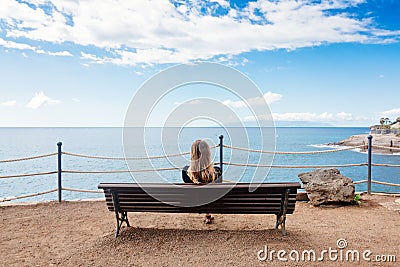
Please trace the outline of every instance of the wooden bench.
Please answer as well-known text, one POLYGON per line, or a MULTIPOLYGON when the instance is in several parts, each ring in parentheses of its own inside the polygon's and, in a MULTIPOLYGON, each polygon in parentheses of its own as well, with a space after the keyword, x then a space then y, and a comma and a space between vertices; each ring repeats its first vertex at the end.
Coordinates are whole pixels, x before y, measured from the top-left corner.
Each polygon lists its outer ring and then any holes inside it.
POLYGON ((276 228, 281 227, 283 235, 286 235, 285 226, 286 215, 294 213, 295 207, 297 190, 301 185, 296 182, 291 183, 262 183, 254 192, 249 192, 249 183, 244 183, 232 184, 228 183, 214 184, 209 184, 205 186, 190 184, 176 184, 156 183, 140 184, 132 183, 99 183, 98 188, 104 190, 107 206, 109 210, 115 212, 117 222, 116 237, 118 236, 122 225, 125 222, 128 227, 130 226, 127 215, 128 212, 156 212, 179 213, 200 213, 223 214, 276 214, 276 228), (193 197, 206 191, 214 193, 224 195, 223 196, 207 204, 193 207, 189 206, 182 206, 182 202, 185 197, 193 197), (159 201, 160 197, 169 201, 159 201), (150 196, 147 192, 151 192, 150 196))

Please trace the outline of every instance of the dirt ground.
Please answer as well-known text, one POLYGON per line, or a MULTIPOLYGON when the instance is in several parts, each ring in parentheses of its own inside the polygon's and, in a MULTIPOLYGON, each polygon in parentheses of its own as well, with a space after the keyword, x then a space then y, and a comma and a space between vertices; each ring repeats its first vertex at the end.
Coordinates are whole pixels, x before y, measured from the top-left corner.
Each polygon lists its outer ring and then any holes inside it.
POLYGON ((274 229, 275 216, 271 215, 222 215, 214 214, 215 219, 211 225, 203 224, 203 214, 132 213, 128 214, 132 227, 123 229, 118 239, 114 238, 115 224, 115 214, 108 211, 104 201, 53 202, 25 205, 0 206, 0 266, 240 266, 399 266, 400 258, 400 198, 379 196, 369 196, 363 195, 361 206, 335 206, 313 207, 305 202, 297 202, 295 213, 287 218, 287 236, 282 236, 281 231, 274 229), (316 255, 315 259, 308 260, 309 250, 315 251, 316 255), (360 261, 352 261, 352 254, 357 259, 355 250, 360 254, 360 261), (280 249, 280 258, 288 261, 280 261, 277 254, 280 249), (397 263, 393 262, 392 255, 396 257, 397 263), (367 253, 365 257, 371 261, 363 259, 363 253, 367 253), (295 260, 298 252, 299 262, 295 260), (376 262, 381 259, 387 262, 376 262), (265 250, 268 256, 265 260, 265 250), (317 261, 323 257, 323 262, 317 261))

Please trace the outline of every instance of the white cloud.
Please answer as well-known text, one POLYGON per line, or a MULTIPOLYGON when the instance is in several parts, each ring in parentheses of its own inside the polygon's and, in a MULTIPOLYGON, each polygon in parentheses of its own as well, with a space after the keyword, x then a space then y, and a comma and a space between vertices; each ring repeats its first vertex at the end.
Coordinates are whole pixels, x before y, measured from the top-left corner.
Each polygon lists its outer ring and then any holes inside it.
MULTIPOLYGON (((335 114, 331 113, 325 112, 318 114, 319 113, 303 112, 297 113, 273 113, 272 116, 275 121, 280 121, 311 122, 334 123, 349 121, 354 119, 351 113, 340 112, 335 114)), ((248 116, 243 119, 246 121, 255 121, 255 116, 248 116)), ((260 120, 268 118, 259 117, 260 120)))
POLYGON ((311 113, 305 112, 307 113, 285 113, 281 114, 277 113, 273 113, 273 116, 274 120, 279 121, 320 121, 322 116, 323 117, 326 119, 326 117, 328 117, 328 114, 326 113, 322 113, 324 114, 319 115, 315 113, 311 113))
POLYGON ((7 102, 0 103, 1 106, 10 107, 14 106, 18 103, 14 100, 9 100, 11 101, 5 101, 7 102))
POLYGON ((352 114, 350 113, 341 112, 336 114, 325 112, 320 114, 314 113, 304 112, 306 113, 287 113, 281 114, 277 113, 273 113, 273 116, 274 120, 279 121, 299 121, 324 122, 341 121, 345 121, 352 120, 353 118, 352 114))
POLYGON ((26 106, 27 107, 33 109, 37 109, 43 106, 43 105, 52 104, 57 104, 62 102, 59 100, 52 99, 44 94, 43 92, 38 92, 40 93, 35 93, 35 95, 26 106))
POLYGON ((57 52, 47 52, 48 55, 53 56, 72 56, 72 54, 70 52, 66 51, 61 51, 57 52))
POLYGON ((218 3, 221 7, 225 7, 225 8, 229 7, 229 2, 225 0, 213 0, 210 2, 213 2, 218 3))
MULTIPOLYGON (((72 56, 71 52, 66 51, 62 51, 56 52, 46 51, 27 44, 15 42, 7 40, 0 38, 0 46, 7 48, 15 49, 20 50, 25 50, 32 51, 38 54, 46 54, 52 56, 72 56)), ((28 57, 25 52, 21 52, 24 57, 28 57)))
POLYGON ((345 120, 349 121, 354 119, 352 114, 351 113, 341 112, 336 114, 336 118, 343 120, 345 120))
POLYGON ((282 95, 277 93, 273 93, 269 91, 262 96, 253 98, 243 101, 237 101, 227 100, 223 101, 223 104, 233 108, 239 108, 246 107, 249 105, 254 106, 258 105, 262 105, 266 103, 269 104, 279 101, 283 97, 282 95))
MULTIPOLYGON (((285 49, 293 50, 297 48, 315 46, 332 43, 388 43, 400 40, 400 31, 391 31, 377 28, 376 24, 371 17, 358 18, 349 12, 349 8, 364 2, 363 0, 343 1, 315 1, 311 0, 295 1, 286 0, 282 1, 262 0, 251 2, 244 8, 232 7, 226 0, 202 1, 177 1, 173 3, 167 0, 159 0, 156 4, 149 0, 138 1, 96 0, 75 1, 63 0, 40 0, 30 1, 30 5, 12 0, 3 0, 0 9, 0 19, 3 23, 3 30, 9 42, 13 40, 29 40, 57 45, 66 42, 82 46, 82 58, 90 62, 100 64, 108 63, 122 65, 185 63, 194 60, 228 60, 229 64, 233 56, 246 52, 285 49), (101 49, 97 54, 89 51, 91 46, 101 49), (221 9, 226 12, 218 13, 221 9)), ((69 52, 48 52, 47 54, 69 56, 69 52)), ((24 49, 36 51, 28 43, 24 49)), ((10 44, 6 45, 0 44, 10 49, 10 44)))
POLYGON ((6 48, 22 50, 28 50, 35 51, 36 49, 36 48, 32 46, 27 44, 19 43, 11 41, 7 41, 1 38, 0 39, 0 46, 2 46, 6 48))
POLYGON ((393 109, 381 112, 381 115, 388 116, 400 116, 400 108, 396 108, 394 109, 393 109))
POLYGON ((145 75, 144 74, 144 72, 139 71, 135 71, 134 73, 139 76, 145 75))

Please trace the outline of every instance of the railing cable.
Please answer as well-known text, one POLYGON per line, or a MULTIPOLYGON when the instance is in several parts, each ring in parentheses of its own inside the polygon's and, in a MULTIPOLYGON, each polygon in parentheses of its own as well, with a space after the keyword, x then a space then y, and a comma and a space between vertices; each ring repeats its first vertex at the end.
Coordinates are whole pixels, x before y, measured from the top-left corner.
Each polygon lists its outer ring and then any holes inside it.
POLYGON ((370 165, 374 166, 385 167, 400 167, 400 165, 387 164, 383 164, 373 163, 370 165))
POLYGON ((368 182, 368 180, 364 179, 366 180, 353 181, 353 184, 360 184, 368 182))
POLYGON ((272 151, 259 150, 255 149, 251 149, 239 147, 231 146, 227 145, 223 145, 223 147, 232 149, 245 151, 252 152, 268 154, 298 154, 315 154, 330 153, 344 151, 349 150, 353 150, 358 148, 362 148, 366 149, 367 147, 367 145, 362 145, 351 147, 342 148, 338 149, 331 150, 311 151, 292 152, 272 151))
POLYGON ((54 192, 55 192, 59 189, 55 188, 57 189, 54 189, 42 192, 31 194, 24 195, 16 197, 9 197, 1 199, 0 198, 0 202, 4 202, 9 201, 20 199, 32 197, 41 195, 48 194, 54 192))
POLYGON ((0 179, 15 178, 25 177, 34 176, 39 176, 46 175, 55 174, 58 172, 56 171, 52 171, 50 172, 46 172, 34 173, 26 174, 12 175, 4 176, 0 176, 0 179))
POLYGON ((398 187, 400 187, 400 184, 391 183, 385 182, 380 181, 372 180, 372 183, 384 185, 398 187))
POLYGON ((93 190, 85 189, 69 188, 64 188, 63 186, 62 190, 75 192, 90 193, 102 193, 105 191, 101 190, 93 190))
POLYGON ((335 168, 335 167, 339 168, 348 167, 352 167, 367 166, 367 163, 353 164, 333 165, 272 165, 252 164, 243 164, 237 163, 225 162, 222 164, 227 165, 237 166, 248 167, 252 167, 271 168, 299 168, 303 169, 312 168, 335 168))
POLYGON ((0 163, 7 163, 21 161, 31 160, 36 159, 48 157, 57 155, 57 153, 51 153, 42 155, 27 157, 14 159, 0 160, 0 163))

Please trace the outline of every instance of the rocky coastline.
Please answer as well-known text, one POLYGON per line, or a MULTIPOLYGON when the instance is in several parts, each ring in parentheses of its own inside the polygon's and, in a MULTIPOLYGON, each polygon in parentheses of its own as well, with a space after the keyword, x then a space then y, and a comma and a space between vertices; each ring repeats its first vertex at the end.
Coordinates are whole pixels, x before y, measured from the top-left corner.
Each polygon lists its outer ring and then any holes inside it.
MULTIPOLYGON (((396 154, 400 153, 400 136, 393 134, 381 135, 383 134, 371 134, 372 137, 372 142, 373 146, 376 146, 372 148, 373 153, 388 154, 392 154, 396 153, 396 154)), ((367 150, 368 141, 368 137, 370 134, 363 134, 359 135, 353 135, 346 139, 337 142, 326 144, 331 146, 333 145, 342 146, 353 147, 365 145, 365 148, 361 148, 361 151, 364 152, 367 150)))

